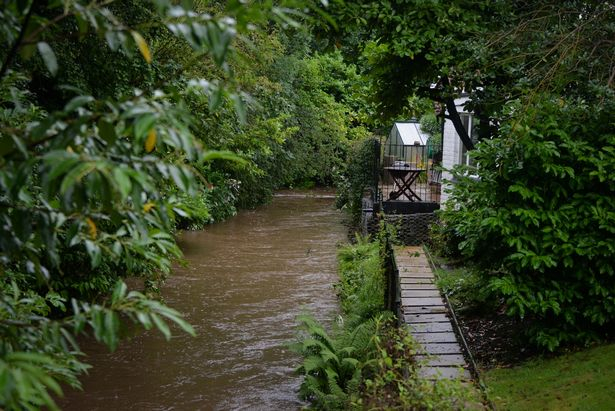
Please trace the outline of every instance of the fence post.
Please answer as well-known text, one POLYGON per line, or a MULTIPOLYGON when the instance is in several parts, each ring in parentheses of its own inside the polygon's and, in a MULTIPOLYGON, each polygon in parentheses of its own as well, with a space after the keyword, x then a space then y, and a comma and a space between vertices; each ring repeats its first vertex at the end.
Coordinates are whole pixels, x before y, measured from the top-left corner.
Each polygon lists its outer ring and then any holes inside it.
POLYGON ((399 322, 401 322, 401 318, 400 305, 401 299, 399 283, 399 275, 394 256, 394 251, 392 246, 389 232, 385 229, 384 235, 382 237, 384 244, 382 244, 383 249, 384 271, 386 284, 385 297, 385 308, 395 314, 399 322))

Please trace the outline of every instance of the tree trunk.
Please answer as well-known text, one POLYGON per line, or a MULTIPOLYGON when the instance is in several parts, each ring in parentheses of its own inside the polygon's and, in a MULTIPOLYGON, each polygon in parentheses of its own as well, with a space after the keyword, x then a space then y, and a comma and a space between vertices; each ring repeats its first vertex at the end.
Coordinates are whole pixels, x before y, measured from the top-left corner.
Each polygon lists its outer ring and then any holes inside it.
POLYGON ((462 123, 453 98, 447 98, 445 101, 448 113, 448 117, 452 122, 454 126, 457 133, 466 149, 469 151, 474 149, 474 144, 469 136, 468 132, 465 128, 462 123))

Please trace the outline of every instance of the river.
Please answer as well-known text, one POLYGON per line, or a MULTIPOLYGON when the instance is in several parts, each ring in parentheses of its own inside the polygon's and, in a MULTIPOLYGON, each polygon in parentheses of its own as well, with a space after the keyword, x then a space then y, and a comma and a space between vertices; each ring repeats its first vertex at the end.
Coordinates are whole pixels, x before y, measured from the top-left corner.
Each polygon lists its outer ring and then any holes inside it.
POLYGON ((302 379, 292 373, 299 358, 285 347, 296 337, 296 316, 304 312, 313 313, 318 319, 327 321, 334 317, 338 307, 332 284, 336 281, 336 244, 345 240, 346 230, 341 222, 341 214, 335 210, 331 198, 275 197, 272 203, 252 211, 245 211, 228 221, 210 226, 202 231, 182 233, 179 240, 189 266, 176 268, 162 290, 166 303, 182 312, 198 333, 197 337, 191 337, 176 330, 171 341, 167 343, 159 333, 142 333, 122 343, 115 353, 110 354, 102 346, 86 347, 88 355, 86 362, 95 366, 83 380, 84 392, 69 391, 60 402, 61 408, 71 410, 298 410, 302 404, 297 400, 296 391, 302 379))

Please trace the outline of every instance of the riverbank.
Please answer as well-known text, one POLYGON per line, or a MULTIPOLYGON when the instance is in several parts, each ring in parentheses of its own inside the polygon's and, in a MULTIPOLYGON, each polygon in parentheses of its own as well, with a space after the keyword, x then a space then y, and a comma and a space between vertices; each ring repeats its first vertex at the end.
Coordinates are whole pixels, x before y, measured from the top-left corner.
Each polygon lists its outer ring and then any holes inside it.
POLYGON ((335 188, 327 187, 319 187, 317 188, 307 189, 303 190, 299 190, 285 189, 276 191, 273 196, 275 197, 288 198, 311 198, 332 199, 336 199, 336 192, 335 188))

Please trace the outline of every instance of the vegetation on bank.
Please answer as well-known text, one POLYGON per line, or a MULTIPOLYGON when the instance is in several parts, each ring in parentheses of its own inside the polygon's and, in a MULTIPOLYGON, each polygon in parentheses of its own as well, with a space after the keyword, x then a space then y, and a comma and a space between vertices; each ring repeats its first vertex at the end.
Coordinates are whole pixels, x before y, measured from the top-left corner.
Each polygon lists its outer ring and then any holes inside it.
POLYGON ((414 356, 417 350, 417 344, 404 327, 397 327, 397 321, 392 314, 384 310, 385 281, 383 273, 383 252, 380 240, 372 241, 358 237, 356 244, 341 247, 338 254, 340 280, 336 287, 341 303, 343 313, 333 330, 328 331, 309 316, 300 317, 302 336, 293 349, 304 357, 302 364, 296 371, 305 377, 300 389, 301 398, 309 401, 313 408, 330 410, 363 409, 461 409, 471 401, 476 401, 475 392, 456 381, 429 381, 418 377, 418 364, 414 356))
POLYGON ((518 2, 460 0, 449 3, 419 0, 320 2, 289 0, 272 3, 149 0, 104 2, 7 0, 0 12, 0 241, 0 378, 3 382, 0 408, 54 407, 48 392, 59 392, 60 382, 76 386, 85 367, 74 337, 86 332, 115 348, 125 319, 169 334, 168 320, 191 332, 179 314, 157 302, 155 292, 181 254, 172 235, 177 228, 197 228, 268 200, 275 187, 338 183, 344 190, 339 200, 357 214, 364 185, 374 178, 348 159, 366 159, 371 147, 363 139, 392 119, 408 118, 431 110, 433 101, 455 119, 454 99, 465 89, 477 129, 456 128, 468 148, 477 146, 472 167, 458 167, 449 207, 442 214, 437 238, 443 253, 476 268, 476 287, 486 290, 485 301, 528 324, 528 336, 534 344, 553 351, 566 344, 612 338, 614 319, 615 190, 614 77, 612 65, 615 10, 609 2, 583 0, 518 2), (122 280, 139 276, 147 286, 143 293, 127 290, 122 280))

